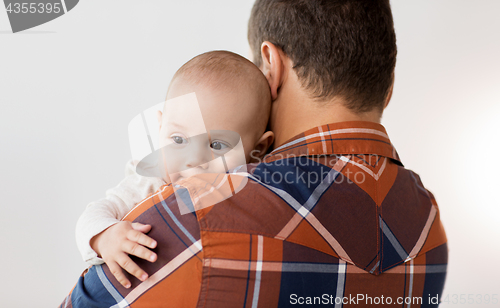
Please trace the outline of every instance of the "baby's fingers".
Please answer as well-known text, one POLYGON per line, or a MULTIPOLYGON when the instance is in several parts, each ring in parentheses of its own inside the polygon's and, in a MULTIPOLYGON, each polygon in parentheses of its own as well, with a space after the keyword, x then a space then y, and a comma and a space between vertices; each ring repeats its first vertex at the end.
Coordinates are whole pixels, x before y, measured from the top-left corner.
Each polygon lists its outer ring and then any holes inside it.
POLYGON ((122 270, 120 266, 115 262, 109 262, 105 264, 107 264, 112 274, 115 276, 116 280, 126 288, 129 288, 131 285, 130 281, 127 279, 122 270))
POLYGON ((135 222, 131 224, 132 228, 139 231, 143 233, 148 233, 151 229, 151 225, 143 224, 135 222))
POLYGON ((128 255, 123 254, 117 261, 118 264, 125 270, 129 273, 137 278, 142 281, 146 280, 148 277, 147 273, 140 268, 136 263, 132 261, 128 255))
POLYGON ((128 254, 133 255, 151 262, 155 262, 157 257, 156 254, 148 249, 141 245, 141 239, 137 242, 130 240, 131 241, 124 242, 122 246, 123 251, 128 254))
POLYGON ((157 244, 155 240, 143 233, 139 231, 135 230, 129 230, 127 233, 127 239, 131 241, 150 248, 152 249, 156 247, 157 244))

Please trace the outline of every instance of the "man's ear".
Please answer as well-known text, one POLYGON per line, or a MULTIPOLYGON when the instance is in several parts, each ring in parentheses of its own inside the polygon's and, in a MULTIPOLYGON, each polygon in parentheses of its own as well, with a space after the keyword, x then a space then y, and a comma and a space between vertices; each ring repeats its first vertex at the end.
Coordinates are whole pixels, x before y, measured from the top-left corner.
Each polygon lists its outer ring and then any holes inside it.
POLYGON ((269 147, 270 147, 274 140, 274 133, 271 131, 266 131, 260 138, 257 142, 254 147, 254 151, 253 149, 250 156, 251 157, 250 162, 259 162, 265 155, 269 147))
POLYGON ((281 86, 283 74, 284 66, 282 55, 280 53, 280 49, 272 43, 268 41, 262 43, 261 47, 262 65, 261 69, 269 83, 271 91, 273 101, 277 98, 278 90, 281 86))
POLYGON ((158 110, 157 113, 157 119, 159 126, 159 130, 161 130, 162 122, 162 112, 158 110))

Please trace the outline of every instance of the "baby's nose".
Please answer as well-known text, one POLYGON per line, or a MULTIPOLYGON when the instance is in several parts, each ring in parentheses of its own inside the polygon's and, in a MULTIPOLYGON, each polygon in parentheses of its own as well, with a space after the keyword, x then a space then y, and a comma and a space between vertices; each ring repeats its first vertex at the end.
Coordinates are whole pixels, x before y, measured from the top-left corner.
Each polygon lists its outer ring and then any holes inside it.
POLYGON ((208 169, 209 163, 207 162, 203 163, 202 161, 203 161, 202 159, 199 159, 195 160, 187 162, 186 167, 187 168, 189 169, 194 168, 199 168, 204 170, 208 169))
POLYGON ((190 149, 188 153, 186 153, 185 164, 187 168, 193 168, 198 167, 202 169, 208 169, 208 164, 213 158, 212 153, 206 145, 199 143, 196 144, 192 144, 190 149))

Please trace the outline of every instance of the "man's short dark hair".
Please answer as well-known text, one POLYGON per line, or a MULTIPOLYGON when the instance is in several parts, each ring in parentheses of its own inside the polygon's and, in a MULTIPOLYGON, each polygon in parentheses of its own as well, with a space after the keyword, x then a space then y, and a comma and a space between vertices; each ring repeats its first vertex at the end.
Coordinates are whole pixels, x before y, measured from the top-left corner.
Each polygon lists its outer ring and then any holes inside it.
POLYGON ((342 97, 350 109, 356 112, 367 112, 376 108, 382 110, 394 77, 397 49, 393 20, 389 0, 256 0, 251 13, 248 30, 248 37, 255 64, 261 68, 261 44, 265 41, 269 41, 281 49, 293 62, 293 67, 304 87, 317 101, 327 101, 335 97, 342 97))

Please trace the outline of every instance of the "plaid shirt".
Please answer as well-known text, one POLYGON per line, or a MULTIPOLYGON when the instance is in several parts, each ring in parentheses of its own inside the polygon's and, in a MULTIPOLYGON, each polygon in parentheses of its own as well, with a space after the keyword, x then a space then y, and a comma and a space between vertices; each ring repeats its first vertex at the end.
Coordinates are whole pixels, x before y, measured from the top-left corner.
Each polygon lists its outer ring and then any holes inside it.
POLYGON ((82 276, 61 307, 280 307, 304 304, 325 304, 337 307, 379 307, 394 303, 399 307, 424 307, 437 306, 437 297, 441 297, 447 269, 447 241, 434 197, 422 184, 418 175, 404 168, 382 125, 369 122, 344 122, 317 127, 297 136, 268 155, 263 163, 246 166, 249 172, 242 174, 250 180, 237 194, 213 205, 181 216, 173 186, 164 186, 155 194, 138 205, 124 219, 153 225, 150 237, 158 241, 156 263, 133 258, 151 276, 144 283, 130 276, 132 287, 126 290, 116 281, 106 265, 90 267, 82 276))

